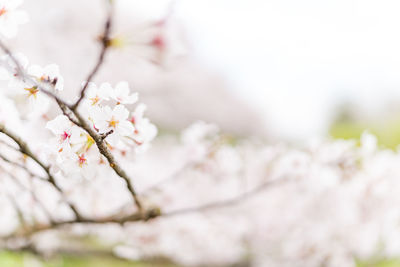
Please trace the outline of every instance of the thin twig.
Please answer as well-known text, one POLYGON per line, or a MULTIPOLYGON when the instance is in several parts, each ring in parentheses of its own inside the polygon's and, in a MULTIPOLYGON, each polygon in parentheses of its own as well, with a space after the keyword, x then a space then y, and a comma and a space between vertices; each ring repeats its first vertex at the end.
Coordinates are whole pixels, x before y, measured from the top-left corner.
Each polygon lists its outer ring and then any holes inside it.
POLYGON ((213 202, 206 204, 198 206, 191 207, 179 209, 163 213, 162 214, 163 217, 169 217, 184 214, 209 210, 218 209, 230 206, 236 205, 260 193, 267 188, 278 185, 287 180, 288 179, 280 179, 266 182, 238 196, 225 200, 213 202))
MULTIPOLYGON (((65 115, 69 118, 71 122, 82 128, 92 137, 96 144, 101 154, 106 157, 110 165, 116 173, 120 177, 125 180, 128 189, 133 198, 135 203, 139 210, 142 210, 142 206, 140 201, 132 184, 131 180, 123 169, 119 165, 115 160, 112 154, 107 147, 100 135, 95 132, 92 128, 83 118, 77 110, 77 105, 70 105, 46 88, 46 87, 52 85, 37 82, 30 77, 21 67, 19 63, 15 58, 8 47, 6 46, 0 41, 0 48, 2 48, 5 53, 7 53, 17 66, 17 70, 18 74, 17 77, 23 80, 30 79, 37 87, 37 88, 56 100, 56 101, 65 115), (72 117, 71 112, 76 118, 76 119, 72 117)), ((111 12, 108 19, 109 23, 106 23, 106 28, 111 28, 111 12)), ((39 165, 48 172, 48 169, 49 168, 38 162, 39 165)), ((50 182, 54 183, 54 180, 50 174, 49 178, 50 182)), ((110 29, 106 30, 107 35, 108 37, 110 29)), ((29 155, 34 157, 34 154, 29 155)), ((74 208, 73 206, 70 207, 74 208)))
POLYGON ((114 131, 112 128, 111 130, 105 133, 100 134, 100 138, 103 140, 107 138, 108 136, 114 132, 114 131))
POLYGON ((80 114, 80 113, 73 109, 73 113, 74 113, 79 123, 80 127, 86 131, 93 139, 98 147, 99 151, 107 160, 110 166, 115 172, 120 177, 125 180, 127 188, 131 195, 140 212, 143 207, 138 197, 131 180, 126 173, 120 166, 116 161, 113 155, 100 135, 95 132, 95 131, 88 123, 80 114))
POLYGON ((79 122, 78 121, 75 117, 75 116, 70 110, 68 106, 63 103, 56 100, 57 103, 64 115, 73 123, 78 126, 80 126, 79 122))
POLYGON ((2 169, 11 179, 19 188, 23 190, 28 191, 32 198, 35 203, 37 203, 43 212, 47 217, 49 222, 53 225, 54 221, 50 213, 44 205, 39 199, 36 195, 35 191, 34 190, 29 188, 22 183, 16 176, 11 173, 7 171, 2 168, 2 169))
POLYGON ((34 85, 39 90, 50 97, 54 99, 58 102, 62 103, 68 107, 68 103, 67 103, 54 93, 52 91, 47 85, 40 82, 35 78, 27 74, 23 69, 20 64, 11 51, 3 42, 4 41, 0 40, 0 47, 10 58, 16 66, 16 72, 17 70, 16 76, 20 79, 25 82, 28 82, 34 85))
MULTIPOLYGON (((86 218, 79 221, 75 220, 58 221, 52 224, 42 225, 38 225, 33 228, 27 230, 23 233, 18 233, 22 237, 26 237, 39 232, 60 227, 65 225, 78 224, 123 224, 131 222, 145 221, 158 218, 171 217, 191 213, 202 212, 234 206, 260 193, 268 188, 278 185, 289 180, 290 179, 282 179, 265 182, 251 190, 230 199, 208 203, 208 204, 187 208, 179 209, 163 213, 160 209, 156 208, 149 209, 144 212, 137 212, 127 216, 119 217, 115 216, 106 218, 102 218, 92 219, 86 218)), ((15 237, 15 234, 7 237, 15 237)))
POLYGON ((15 162, 5 157, 4 155, 0 154, 0 159, 9 164, 17 167, 24 170, 27 173, 31 176, 34 177, 36 177, 42 180, 46 180, 46 178, 42 177, 39 175, 32 172, 24 165, 17 162, 15 162))
MULTIPOLYGON (((57 183, 50 171, 50 168, 37 158, 30 149, 26 142, 25 142, 18 136, 9 130, 2 124, 0 124, 0 133, 4 134, 13 140, 19 147, 20 152, 25 155, 27 156, 37 163, 46 173, 48 177, 47 181, 51 184, 63 195, 63 192, 61 188, 57 183)), ((73 212, 78 221, 82 219, 82 218, 77 209, 73 204, 68 202, 68 205, 73 212)))
POLYGON ((110 6, 109 14, 104 27, 104 31, 101 37, 101 45, 102 45, 100 53, 97 61, 94 67, 88 76, 83 87, 80 92, 80 96, 78 100, 71 106, 71 110, 76 110, 81 102, 85 96, 85 93, 90 83, 93 79, 94 77, 97 73, 104 62, 105 56, 108 49, 110 45, 110 37, 112 22, 112 10, 110 6))
POLYGON ((173 181, 181 177, 181 174, 185 172, 187 170, 196 166, 196 163, 191 161, 185 164, 180 168, 170 175, 158 182, 151 185, 147 187, 139 193, 139 195, 144 196, 148 195, 150 192, 158 190, 164 185, 173 181))

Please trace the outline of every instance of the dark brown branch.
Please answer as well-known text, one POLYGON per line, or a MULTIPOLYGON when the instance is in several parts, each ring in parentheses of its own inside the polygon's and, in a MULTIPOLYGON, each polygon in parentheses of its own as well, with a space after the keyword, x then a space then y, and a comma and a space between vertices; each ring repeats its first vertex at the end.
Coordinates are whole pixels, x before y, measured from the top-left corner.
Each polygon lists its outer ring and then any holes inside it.
MULTIPOLYGON (((70 105, 61 99, 47 88, 45 88, 53 84, 39 83, 30 76, 26 74, 19 63, 13 55, 9 48, 0 41, 0 48, 7 54, 8 54, 17 67, 17 76, 24 81, 30 81, 40 90, 49 96, 56 100, 64 115, 68 117, 73 123, 87 131, 89 135, 93 138, 101 154, 106 157, 110 165, 119 177, 125 180, 128 189, 133 198, 136 205, 141 212, 142 210, 142 205, 138 198, 135 190, 130 179, 126 173, 117 163, 104 142, 104 138, 92 129, 90 125, 86 122, 78 112, 77 108, 85 95, 85 92, 89 84, 100 68, 104 61, 105 55, 110 45, 110 36, 112 21, 112 7, 111 5, 102 37, 102 48, 97 62, 80 93, 80 97, 74 105, 70 105)), ((49 181, 61 192, 52 176, 49 171, 49 168, 39 161, 29 150, 24 152, 27 148, 25 143, 21 143, 20 150, 29 156, 45 170, 49 177, 49 181)), ((70 205, 78 219, 82 220, 73 205, 70 205)), ((20 144, 16 141, 21 141, 20 139, 15 140, 19 146, 20 144)))
MULTIPOLYGON (((4 134, 13 140, 18 146, 21 153, 27 156, 37 163, 46 173, 48 177, 48 182, 53 186, 63 195, 63 192, 61 188, 57 183, 50 171, 50 167, 46 165, 36 157, 30 149, 28 145, 18 136, 9 130, 2 124, 0 124, 0 133, 4 134)), ((73 212, 75 216, 78 220, 82 218, 81 217, 77 209, 72 203, 68 203, 68 205, 73 212)))
POLYGON ((84 129, 93 139, 98 147, 99 151, 107 160, 110 166, 115 172, 120 177, 125 180, 127 188, 131 195, 140 212, 143 207, 138 197, 131 180, 126 173, 120 166, 116 161, 110 150, 108 148, 102 137, 98 134, 96 132, 80 114, 75 110, 73 112, 78 120, 80 127, 84 129))
POLYGON ((103 141, 108 136, 114 132, 114 131, 112 128, 111 130, 105 133, 100 134, 100 137, 103 141))
MULTIPOLYGON (((198 212, 203 212, 211 210, 219 209, 237 205, 246 200, 258 194, 267 189, 280 184, 289 180, 285 178, 283 179, 275 180, 266 182, 244 193, 230 199, 213 202, 203 205, 187 208, 179 209, 163 213, 160 209, 156 208, 149 209, 143 212, 137 212, 127 216, 119 217, 116 216, 107 218, 93 219, 89 219, 87 218, 79 220, 71 220, 56 222, 52 224, 44 225, 39 225, 34 228, 28 229, 23 233, 18 233, 22 237, 26 237, 35 233, 60 227, 65 225, 78 224, 124 224, 130 222, 146 221, 151 219, 175 216, 198 212)), ((9 237, 16 237, 13 235, 9 237)))
MULTIPOLYGON (((118 176, 125 180, 128 189, 133 198, 135 203, 139 210, 142 210, 142 206, 137 196, 135 189, 134 189, 131 181, 126 173, 117 163, 101 137, 90 126, 81 116, 76 109, 80 101, 79 101, 74 105, 70 105, 49 90, 44 87, 48 86, 52 86, 51 84, 39 83, 31 77, 25 73, 18 61, 13 55, 8 47, 0 41, 0 46, 6 54, 8 54, 17 67, 18 77, 24 81, 28 79, 39 88, 38 89, 55 99, 65 116, 67 116, 70 121, 82 128, 93 138, 101 154, 106 157, 110 165, 118 176), (76 117, 75 119, 72 114, 76 117)), ((104 32, 103 45, 104 52, 101 53, 99 62, 99 67, 95 68, 92 75, 90 75, 91 79, 95 75, 98 69, 101 65, 104 59, 105 52, 109 44, 109 37, 111 26, 111 22, 112 14, 110 9, 109 17, 108 17, 104 32)), ((32 158, 48 173, 49 173, 49 168, 32 158)), ((49 180, 52 184, 56 184, 50 174, 49 180)), ((85 93, 83 89, 80 95, 84 97, 85 93)), ((74 210, 75 215, 79 214, 74 210)), ((30 157, 35 155, 31 153, 30 157)), ((71 208, 74 209, 74 208, 71 204, 71 208)))
POLYGON ((105 57, 107 51, 110 46, 110 37, 112 22, 112 9, 110 8, 109 12, 108 17, 105 24, 103 33, 101 37, 101 45, 102 45, 100 53, 98 57, 98 59, 94 67, 88 76, 82 89, 81 89, 79 98, 71 107, 72 110, 76 110, 81 102, 85 96, 85 93, 90 83, 98 72, 101 66, 103 65, 105 57))
POLYGON ((47 230, 53 229, 67 225, 76 224, 122 224, 130 222, 147 221, 154 218, 158 217, 162 214, 158 208, 153 209, 149 209, 143 212, 139 212, 126 216, 117 218, 117 217, 102 218, 94 219, 85 218, 69 220, 61 221, 54 222, 49 224, 36 225, 30 228, 27 228, 23 231, 19 231, 18 233, 14 233, 8 236, 2 238, 4 239, 16 237, 28 237, 36 233, 47 230))
POLYGON ((56 101, 62 112, 71 122, 78 126, 80 126, 79 122, 78 121, 75 117, 75 116, 70 110, 68 106, 63 103, 56 100, 56 101))

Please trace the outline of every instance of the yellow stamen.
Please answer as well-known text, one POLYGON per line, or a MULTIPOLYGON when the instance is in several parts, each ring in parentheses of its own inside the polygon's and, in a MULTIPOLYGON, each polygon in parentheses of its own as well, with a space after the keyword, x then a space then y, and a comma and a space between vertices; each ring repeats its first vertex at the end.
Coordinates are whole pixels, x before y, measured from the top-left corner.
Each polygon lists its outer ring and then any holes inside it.
POLYGON ((37 96, 37 94, 39 91, 35 85, 34 87, 28 88, 24 88, 24 90, 28 91, 29 94, 28 97, 33 96, 35 99, 37 96))
POLYGON ((110 39, 109 44, 109 46, 116 48, 121 48, 127 45, 127 42, 125 38, 121 36, 122 37, 117 37, 110 39))
POLYGON ((83 168, 81 167, 84 167, 82 166, 87 164, 87 160, 83 154, 82 155, 78 155, 78 159, 79 167, 83 168))
POLYGON ((116 127, 119 123, 119 121, 118 121, 113 118, 111 119, 113 120, 109 121, 109 127, 111 127, 116 128, 116 127))
POLYGON ((97 96, 93 98, 90 98, 91 102, 92 100, 92 105, 93 105, 97 104, 100 100, 101 99, 97 96))
POLYGON ((50 81, 50 77, 48 75, 44 75, 40 77, 40 81, 44 82, 43 81, 49 82, 50 81))
POLYGON ((6 7, 2 7, 0 10, 0 16, 4 15, 7 11, 5 8, 6 7))

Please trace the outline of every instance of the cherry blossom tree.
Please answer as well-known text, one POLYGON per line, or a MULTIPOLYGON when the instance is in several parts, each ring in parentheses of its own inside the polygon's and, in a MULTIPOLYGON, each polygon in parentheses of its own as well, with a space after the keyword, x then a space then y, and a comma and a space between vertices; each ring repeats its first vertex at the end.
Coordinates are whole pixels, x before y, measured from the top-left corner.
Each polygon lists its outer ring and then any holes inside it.
POLYGON ((107 16, 99 40, 100 49, 97 60, 79 89, 79 95, 69 100, 60 95, 65 88, 61 70, 56 64, 41 66, 32 63, 21 53, 13 50, 8 44, 29 16, 20 8, 22 0, 0 0, 0 46, 3 52, 0 59, 0 191, 0 248, 11 250, 29 250, 46 255, 62 250, 62 233, 78 237, 88 235, 97 236, 110 246, 115 255, 129 259, 143 259, 166 258, 178 264, 189 265, 225 266, 237 264, 251 266, 356 266, 358 261, 400 256, 399 229, 400 213, 398 208, 399 198, 400 155, 398 151, 380 149, 374 136, 365 132, 360 142, 337 140, 315 140, 296 148, 287 144, 268 144, 255 140, 233 138, 219 131, 218 126, 200 121, 194 123, 176 136, 157 136, 157 127, 145 116, 146 106, 125 80, 112 85, 106 81, 96 84, 94 80, 109 55, 109 51, 125 44, 144 46, 149 64, 159 64, 168 57, 168 42, 162 29, 171 14, 164 19, 149 25, 150 35, 143 44, 131 38, 122 38, 120 29, 114 29, 114 22, 118 15, 118 0, 107 3, 107 16))

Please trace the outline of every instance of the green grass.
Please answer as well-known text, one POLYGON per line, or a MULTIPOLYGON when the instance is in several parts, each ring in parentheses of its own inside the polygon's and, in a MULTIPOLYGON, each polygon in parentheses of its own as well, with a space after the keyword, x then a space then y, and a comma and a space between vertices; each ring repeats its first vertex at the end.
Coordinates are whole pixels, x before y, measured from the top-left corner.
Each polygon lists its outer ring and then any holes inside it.
POLYGON ((23 252, 18 253, 16 252, 8 252, 4 251, 0 253, 0 266, 3 267, 174 267, 174 265, 169 264, 155 263, 133 262, 115 258, 110 256, 73 256, 67 255, 59 256, 46 260, 40 258, 32 254, 23 252))
POLYGON ((340 121, 333 124, 330 129, 330 135, 335 138, 346 139, 360 139, 363 132, 367 130, 376 136, 378 140, 379 145, 384 148, 396 149, 400 142, 400 118, 395 120, 382 120, 381 122, 373 124, 365 124, 357 122, 347 121, 340 121))
POLYGON ((386 259, 384 260, 368 262, 357 262, 357 267, 400 267, 400 260, 398 259, 386 259))

